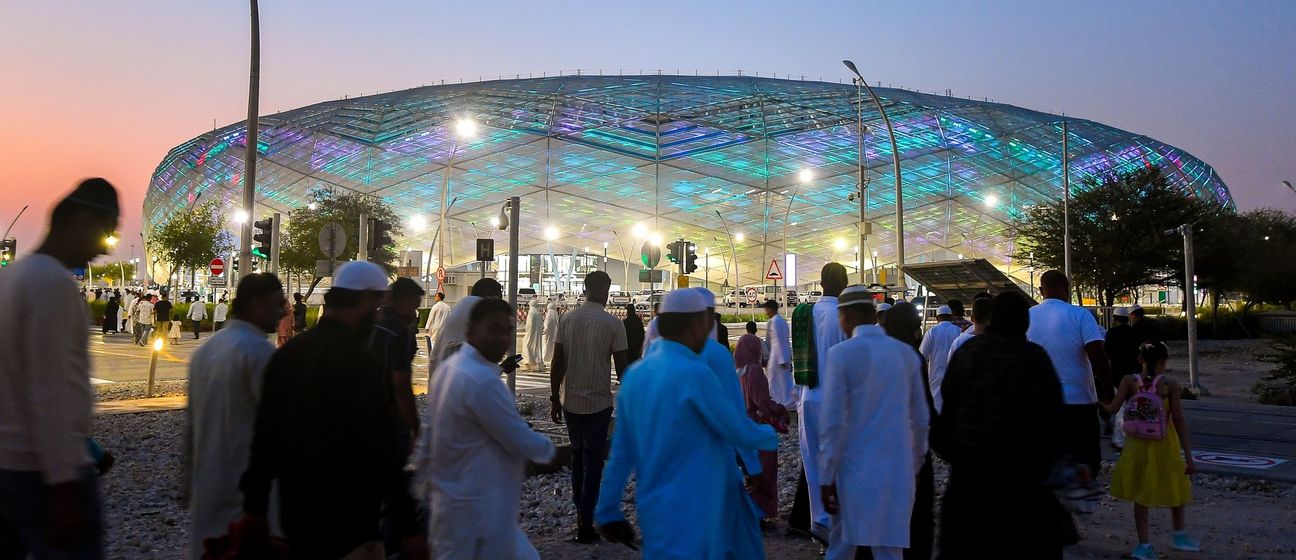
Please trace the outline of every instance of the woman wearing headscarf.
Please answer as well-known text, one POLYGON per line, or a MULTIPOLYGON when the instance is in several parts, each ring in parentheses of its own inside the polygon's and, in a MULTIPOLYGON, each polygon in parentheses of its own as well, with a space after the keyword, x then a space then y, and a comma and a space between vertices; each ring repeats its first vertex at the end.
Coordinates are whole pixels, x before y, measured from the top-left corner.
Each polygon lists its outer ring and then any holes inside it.
POLYGON ((547 305, 543 323, 544 353, 544 362, 552 362, 553 358, 555 345, 554 340, 558 333, 559 315, 557 311, 557 304, 551 300, 547 305))
POLYGON ((626 336, 628 352, 628 366, 640 358, 645 335, 645 328, 642 320, 638 315, 633 304, 625 304, 626 316, 622 321, 626 332, 626 336))
POLYGON ((1073 523, 1048 486, 1049 473, 1058 458, 1064 414, 1062 388, 1045 349, 1025 338, 1030 319, 1026 297, 1011 291, 996 295, 987 332, 964 343, 952 357, 942 389, 944 407, 932 430, 932 443, 937 453, 951 465, 949 483, 942 502, 940 548, 944 559, 1002 557, 1037 558, 1062 558, 1062 545, 1075 538, 1073 523))
POLYGON ((544 371, 544 342, 543 338, 544 328, 544 306, 538 299, 532 299, 529 304, 525 324, 524 349, 524 358, 528 367, 544 371))
MULTIPOLYGON (((785 407, 772 399, 769 393, 769 385, 761 364, 761 339, 754 334, 755 322, 747 322, 747 333, 740 337, 734 353, 734 362, 739 374, 747 414, 754 422, 771 425, 778 433, 787 434, 788 413, 785 407)), ((778 462, 777 451, 759 451, 759 458, 762 471, 748 487, 749 494, 763 513, 762 524, 778 516, 778 479, 777 474, 778 462)))
MULTIPOLYGON (((904 558, 911 559, 931 560, 932 555, 934 528, 932 513, 934 498, 934 478, 932 456, 929 450, 918 473, 914 504, 910 524, 910 546, 904 552, 904 558)), ((884 329, 887 335, 911 346, 922 364, 920 372, 926 372, 926 364, 918 350, 921 340, 920 319, 916 306, 907 302, 900 302, 888 308, 884 329)), ((937 416, 927 375, 919 375, 922 381, 928 407, 929 417, 934 425, 937 416)))

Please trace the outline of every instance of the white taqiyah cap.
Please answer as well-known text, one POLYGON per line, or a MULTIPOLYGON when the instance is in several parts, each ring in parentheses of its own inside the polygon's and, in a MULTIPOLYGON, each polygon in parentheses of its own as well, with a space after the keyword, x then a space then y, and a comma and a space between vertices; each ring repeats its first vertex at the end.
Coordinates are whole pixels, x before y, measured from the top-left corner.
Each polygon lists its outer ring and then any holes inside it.
POLYGON ((691 288, 698 293, 703 299, 707 303, 707 307, 715 307, 715 303, 716 299, 713 293, 707 289, 702 287, 691 288))
POLYGON ((1119 307, 1114 309, 1113 315, 1119 317, 1129 317, 1130 315, 1131 309, 1126 307, 1119 307))
POLYGON ((388 287, 388 280, 386 272, 378 265, 367 261, 353 261, 342 264, 335 272, 333 276, 332 287, 342 289, 358 291, 386 291, 388 287))
POLYGON ((892 307, 892 305, 884 302, 878 305, 877 309, 879 312, 886 311, 890 310, 892 307))
POLYGON ((943 305, 937 308, 937 316, 946 315, 952 315, 952 310, 948 305, 943 305))
POLYGON ((669 292, 663 297, 658 310, 658 314, 673 313, 698 313, 707 311, 708 305, 703 296, 693 289, 677 289, 669 292))

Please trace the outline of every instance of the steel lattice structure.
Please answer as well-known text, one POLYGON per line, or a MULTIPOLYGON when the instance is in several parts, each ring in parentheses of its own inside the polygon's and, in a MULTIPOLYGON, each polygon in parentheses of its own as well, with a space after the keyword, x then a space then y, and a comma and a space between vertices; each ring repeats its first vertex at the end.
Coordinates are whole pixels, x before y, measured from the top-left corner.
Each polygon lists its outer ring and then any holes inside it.
MULTIPOLYGON (((257 187, 258 211, 285 211, 305 204, 310 188, 329 187, 380 196, 406 217, 422 215, 432 227, 397 242, 403 247, 425 248, 436 231, 443 185, 448 178, 448 200, 459 199, 447 212, 447 266, 473 260, 473 240, 509 196, 522 196, 522 253, 546 253, 545 228, 557 228, 556 253, 609 242, 615 258, 637 259, 639 244, 630 233, 636 223, 668 240, 683 236, 728 257, 729 242, 716 209, 745 240, 736 246, 744 282, 758 281, 765 263, 787 251, 798 254, 802 278, 827 260, 854 261, 854 249, 839 250, 843 240, 854 246, 860 204, 847 199, 858 186, 857 91, 853 85, 762 78, 655 76, 570 76, 433 86, 317 104, 261 118, 257 187), (466 118, 479 124, 475 137, 456 138, 455 121, 466 118), (809 169, 813 177, 803 184, 800 171, 809 169)), ((1098 173, 1150 165, 1163 167, 1176 188, 1230 207, 1234 204, 1224 183, 1209 165, 1177 148, 1145 136, 1093 122, 1000 104, 879 87, 876 91, 896 129, 903 174, 907 263, 980 256, 1016 275, 1007 228, 1027 207, 1060 198, 1062 121, 1068 122, 1072 186, 1098 173)), ((178 208, 217 196, 231 212, 239 204, 246 126, 238 122, 201 135, 171 150, 155 170, 144 205, 146 226, 163 221, 178 208)), ((863 98, 864 164, 869 220, 876 224, 865 256, 877 249, 880 265, 894 264, 894 194, 890 144, 871 100, 863 98)), ((720 260, 712 262, 712 277, 722 275, 720 260)))

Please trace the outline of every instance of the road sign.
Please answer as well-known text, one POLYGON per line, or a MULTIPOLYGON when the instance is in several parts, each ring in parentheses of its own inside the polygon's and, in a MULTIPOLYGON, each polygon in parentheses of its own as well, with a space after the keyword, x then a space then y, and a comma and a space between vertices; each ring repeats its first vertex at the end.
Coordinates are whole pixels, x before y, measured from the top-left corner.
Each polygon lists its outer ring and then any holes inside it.
POLYGON ((209 270, 212 276, 221 276, 225 269, 225 265, 224 260, 218 257, 211 260, 209 264, 209 270))
POLYGON ((221 288, 226 286, 226 279, 222 276, 213 276, 209 278, 209 285, 214 288, 221 288))
POLYGON ((659 264, 661 257, 661 253, 660 248, 650 243, 644 243, 641 249, 641 262, 648 268, 654 268, 659 264))
POLYGON ((331 277, 335 267, 336 261, 328 260, 316 260, 315 276, 320 277, 331 277))
POLYGON ((758 290, 754 287, 748 287, 745 291, 746 298, 749 304, 756 304, 758 296, 758 290))
POLYGON ((476 239, 476 260, 481 262, 492 261, 494 260, 494 243, 493 239, 476 239))
POLYGON ((656 283, 660 283, 664 281, 664 270, 648 269, 641 269, 639 272, 639 282, 656 283))
POLYGON ((777 259, 772 259, 767 272, 766 279, 773 280, 779 280, 783 279, 783 275, 779 266, 777 259))
POLYGON ((690 283, 689 279, 690 277, 686 275, 681 275, 677 277, 677 287, 682 288, 686 288, 690 287, 690 283))
POLYGON ((319 235, 319 247, 322 253, 331 259, 337 259, 345 250, 347 243, 347 235, 343 226, 335 222, 330 222, 321 228, 319 235))
POLYGON ((446 278, 446 270, 442 267, 439 266, 436 272, 436 277, 439 282, 444 282, 446 278))

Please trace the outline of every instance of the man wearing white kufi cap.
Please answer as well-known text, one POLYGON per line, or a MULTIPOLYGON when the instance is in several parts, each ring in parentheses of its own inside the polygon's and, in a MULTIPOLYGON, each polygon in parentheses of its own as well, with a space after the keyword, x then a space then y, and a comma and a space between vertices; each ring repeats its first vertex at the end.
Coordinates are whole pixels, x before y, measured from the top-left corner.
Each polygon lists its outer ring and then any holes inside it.
POLYGON ((265 530, 271 484, 278 480, 281 520, 285 535, 292 543, 294 556, 317 558, 383 554, 378 520, 385 515, 392 522, 392 533, 417 549, 418 531, 404 471, 407 455, 392 426, 399 423, 389 389, 384 387, 384 374, 370 356, 367 343, 383 293, 389 288, 387 274, 377 264, 355 260, 338 267, 325 298, 324 312, 315 327, 293 338, 275 352, 266 367, 247 469, 241 480, 247 536, 265 530))
POLYGON ((916 479, 926 454, 929 412, 920 369, 920 358, 909 345, 887 335, 876 323, 876 312, 871 295, 864 286, 851 286, 841 293, 837 305, 841 328, 852 336, 828 350, 827 362, 821 369, 821 387, 824 410, 833 412, 820 417, 818 463, 821 487, 819 491, 826 511, 832 515, 828 559, 855 559, 855 547, 870 546, 875 559, 899 560, 910 543, 910 519, 914 506, 916 479))
MULTIPOLYGON (((739 413, 746 414, 746 405, 733 357, 728 348, 722 341, 727 340, 727 330, 717 336, 717 328, 722 326, 715 319, 714 294, 705 288, 694 288, 706 305, 707 321, 711 322, 710 337, 700 353, 702 359, 710 368, 724 390, 725 404, 734 406, 739 413)), ((730 557, 737 558, 755 557, 763 547, 759 524, 759 519, 764 516, 751 507, 751 500, 744 494, 729 494, 731 501, 725 507, 731 527, 730 557)), ((744 472, 751 478, 763 474, 758 451, 754 448, 735 447, 734 451, 744 472)))
MULTIPOLYGON (((611 542, 634 542, 635 532, 620 509, 629 475, 636 474, 636 503, 638 519, 644 534, 644 556, 650 558, 720 559, 732 556, 734 538, 733 511, 725 508, 742 500, 741 474, 733 461, 734 448, 776 449, 778 440, 771 427, 758 425, 731 403, 731 397, 699 354, 711 338, 707 301, 694 290, 674 290, 663 298, 658 317, 661 338, 629 370, 616 397, 617 422, 610 455, 604 471, 595 520, 601 534, 611 542)), ((762 549, 754 555, 741 557, 765 557, 762 549)))
POLYGON ((955 339, 962 333, 962 329, 951 321, 953 317, 952 309, 948 306, 943 305, 938 308, 937 313, 938 324, 929 329, 924 336, 919 349, 927 364, 927 372, 935 408, 939 413, 943 404, 940 391, 941 384, 944 378, 949 359, 950 351, 955 339))

